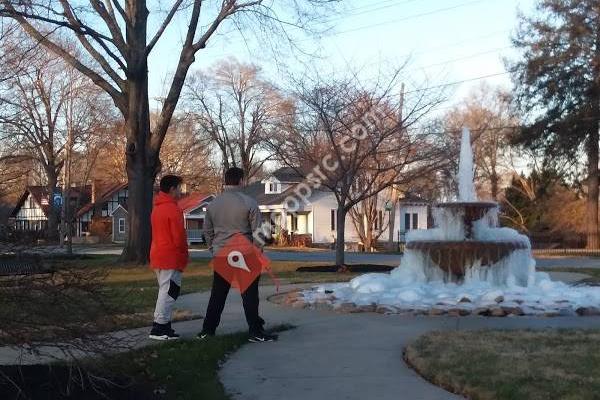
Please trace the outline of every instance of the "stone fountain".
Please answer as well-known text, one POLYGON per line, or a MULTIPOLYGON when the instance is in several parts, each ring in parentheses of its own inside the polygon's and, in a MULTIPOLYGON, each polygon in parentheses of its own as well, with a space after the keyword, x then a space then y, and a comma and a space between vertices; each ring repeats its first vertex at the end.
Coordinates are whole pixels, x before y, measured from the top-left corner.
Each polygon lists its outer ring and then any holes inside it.
POLYGON ((406 313, 432 315, 484 315, 488 316, 529 315, 559 316, 566 315, 600 315, 600 287, 572 286, 559 281, 553 281, 546 272, 536 272, 529 239, 510 228, 499 227, 497 203, 478 201, 473 182, 473 160, 469 130, 463 129, 458 178, 458 196, 456 201, 437 204, 433 210, 435 227, 427 230, 413 230, 408 233, 406 247, 399 266, 387 274, 378 273, 364 274, 344 283, 323 285, 290 295, 287 301, 301 307, 327 307, 344 312, 371 311, 390 313, 406 313))
MULTIPOLYGON (((417 232, 408 235, 406 251, 420 253, 425 274, 430 279, 442 279, 447 282, 462 282, 466 276, 480 275, 480 277, 501 278, 505 275, 508 279, 508 273, 498 275, 485 270, 491 268, 504 268, 502 261, 520 249, 524 253, 529 253, 530 245, 528 238, 513 231, 498 228, 498 205, 493 202, 478 202, 473 182, 473 157, 471 147, 469 130, 464 127, 462 135, 458 181, 459 194, 458 201, 437 204, 433 211, 436 228, 423 232, 417 232)), ((524 261, 525 274, 516 274, 525 279, 530 271, 527 254, 524 261)), ((522 281, 522 285, 527 285, 528 281, 522 281)))

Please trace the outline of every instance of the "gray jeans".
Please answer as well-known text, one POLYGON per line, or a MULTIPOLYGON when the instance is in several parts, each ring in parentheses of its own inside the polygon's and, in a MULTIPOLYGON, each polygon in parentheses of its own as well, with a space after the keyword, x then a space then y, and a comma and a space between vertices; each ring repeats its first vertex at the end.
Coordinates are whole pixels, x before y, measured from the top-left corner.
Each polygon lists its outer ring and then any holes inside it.
POLYGON ((158 282, 159 288, 154 315, 154 322, 161 324, 166 324, 171 321, 173 308, 175 302, 179 296, 182 278, 182 273, 177 270, 157 270, 155 272, 158 282))

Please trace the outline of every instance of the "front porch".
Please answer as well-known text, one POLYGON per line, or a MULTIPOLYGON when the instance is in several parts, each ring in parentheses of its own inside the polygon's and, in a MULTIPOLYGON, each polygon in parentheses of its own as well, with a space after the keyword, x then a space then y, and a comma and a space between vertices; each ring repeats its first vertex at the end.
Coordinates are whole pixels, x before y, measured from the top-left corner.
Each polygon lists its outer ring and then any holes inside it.
POLYGON ((185 226, 187 237, 188 244, 199 243, 205 243, 203 231, 204 219, 204 214, 200 215, 196 214, 192 214, 188 215, 185 215, 185 226))
POLYGON ((263 221, 270 221, 271 231, 271 236, 278 242, 281 238, 282 232, 285 232, 288 237, 287 239, 302 236, 308 236, 311 243, 313 239, 313 212, 309 209, 305 209, 292 213, 287 212, 287 210, 283 208, 269 208, 261 206, 261 215, 263 221))

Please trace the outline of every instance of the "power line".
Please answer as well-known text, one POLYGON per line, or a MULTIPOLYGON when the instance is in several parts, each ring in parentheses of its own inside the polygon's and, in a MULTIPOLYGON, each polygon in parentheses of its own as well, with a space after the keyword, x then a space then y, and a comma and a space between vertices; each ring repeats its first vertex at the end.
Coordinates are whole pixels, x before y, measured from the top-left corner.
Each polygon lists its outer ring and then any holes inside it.
MULTIPOLYGON (((464 83, 466 83, 490 78, 495 77, 506 75, 514 71, 506 71, 504 72, 490 74, 472 78, 456 81, 428 87, 405 92, 405 94, 409 94, 422 92, 437 89, 439 89, 464 83)), ((396 94, 391 96, 397 97, 401 94, 396 94)))
POLYGON ((497 48, 484 51, 457 58, 447 60, 419 67, 412 68, 412 70, 419 69, 425 69, 438 66, 445 66, 457 62, 479 57, 480 56, 495 53, 508 49, 513 48, 512 46, 505 46, 503 47, 497 48))
POLYGON ((449 11, 475 4, 484 2, 489 0, 474 0, 462 3, 452 6, 438 9, 427 12, 416 14, 401 18, 363 26, 342 31, 335 32, 331 34, 325 37, 330 37, 358 31, 391 24, 404 21, 420 18, 426 16, 432 15, 449 11))
MULTIPOLYGON (((374 12, 399 6, 418 1, 419 0, 405 0, 397 3, 380 6, 356 13, 349 13, 332 18, 327 20, 328 22, 345 19, 349 17, 354 17, 374 12)), ((354 11, 360 8, 356 8, 349 11, 354 11)), ((372 6, 374 5, 369 5, 372 6)), ((367 7, 362 7, 365 8, 367 7)))
MULTIPOLYGON (((333 32, 329 34, 323 35, 323 38, 329 38, 357 31, 388 25, 394 23, 416 19, 461 8, 471 5, 484 2, 490 0, 472 0, 452 6, 429 11, 404 17, 397 19, 382 22, 363 26, 342 31, 333 32)), ((245 41, 240 40, 229 43, 228 47, 246 43, 245 41)), ((299 42, 304 42, 313 39, 307 38, 296 41, 299 42)), ((409 0, 404 3, 407 3, 414 0, 409 0)), ((397 5, 403 4, 402 2, 397 5)))

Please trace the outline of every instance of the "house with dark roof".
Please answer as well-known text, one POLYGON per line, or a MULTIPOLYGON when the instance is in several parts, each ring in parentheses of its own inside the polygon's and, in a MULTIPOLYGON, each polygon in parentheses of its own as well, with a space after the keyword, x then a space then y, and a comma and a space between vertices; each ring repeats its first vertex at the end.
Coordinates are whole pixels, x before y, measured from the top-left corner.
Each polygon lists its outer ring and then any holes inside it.
MULTIPOLYGON (((275 171, 261 181, 252 183, 243 189, 246 194, 254 198, 258 203, 264 220, 271 220, 272 234, 276 234, 282 230, 298 235, 309 235, 313 244, 331 244, 336 240, 337 214, 337 202, 333 193, 326 188, 312 189, 310 194, 304 198, 295 194, 299 190, 298 186, 303 180, 303 176, 294 169, 289 167, 284 167, 275 171), (289 212, 292 208, 296 212, 289 212)), ((424 200, 413 197, 407 198, 398 202, 394 221, 395 238, 403 238, 406 231, 413 229, 427 229, 429 204, 424 200)), ((381 208, 378 212, 378 225, 382 231, 381 239, 386 241, 388 236, 384 221, 386 213, 390 211, 385 208, 386 199, 382 192, 380 202, 381 208)), ((350 243, 360 242, 360 238, 348 213, 345 225, 345 240, 350 243)))
MULTIPOLYGON (((60 214, 63 198, 60 187, 54 193, 50 194, 46 186, 28 186, 21 196, 11 214, 11 218, 13 226, 16 230, 33 231, 41 231, 47 228, 48 215, 53 206, 57 213, 58 219, 60 222, 60 214)), ((69 200, 72 208, 77 210, 84 205, 90 202, 92 186, 79 186, 77 187, 71 187, 69 191, 69 200)))
MULTIPOLYGON (((73 228, 73 242, 92 241, 109 241, 121 243, 126 240, 129 232, 128 215, 128 184, 119 182, 106 184, 96 181, 92 185, 81 187, 71 187, 70 192, 72 209, 75 210, 73 228)), ((47 228, 48 210, 54 205, 59 211, 62 199, 60 188, 52 196, 48 195, 47 188, 42 186, 28 186, 11 214, 13 225, 17 230, 43 230, 47 228)), ((204 239, 202 232, 207 204, 215 197, 211 194, 195 193, 190 193, 185 195, 177 202, 183 212, 189 243, 203 243, 204 239)))
POLYGON ((127 183, 118 182, 114 183, 104 184, 100 182, 94 182, 92 186, 92 193, 90 201, 78 210, 76 214, 77 236, 81 237, 90 236, 98 237, 104 241, 109 239, 114 240, 114 234, 113 213, 119 207, 127 211, 128 191, 127 183))

